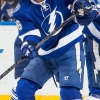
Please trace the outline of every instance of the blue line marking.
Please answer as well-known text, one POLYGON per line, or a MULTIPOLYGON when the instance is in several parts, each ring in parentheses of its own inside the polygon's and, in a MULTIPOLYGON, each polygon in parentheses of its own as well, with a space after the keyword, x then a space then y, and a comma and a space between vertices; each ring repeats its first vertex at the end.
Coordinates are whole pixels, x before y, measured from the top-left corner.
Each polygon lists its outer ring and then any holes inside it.
POLYGON ((2 53, 4 49, 0 49, 0 53, 2 53))

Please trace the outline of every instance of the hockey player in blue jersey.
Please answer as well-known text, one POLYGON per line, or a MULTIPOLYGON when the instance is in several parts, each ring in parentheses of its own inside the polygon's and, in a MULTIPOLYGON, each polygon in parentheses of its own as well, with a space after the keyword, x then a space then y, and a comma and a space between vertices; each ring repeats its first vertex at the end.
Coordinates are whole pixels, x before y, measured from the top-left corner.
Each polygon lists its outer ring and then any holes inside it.
MULTIPOLYGON (((89 96, 83 100, 100 100, 100 44, 97 43, 91 36, 87 35, 86 37, 85 44, 86 58, 86 63, 88 75, 88 79, 89 85, 88 84, 89 92, 89 96)), ((99 33, 100 35, 100 32, 99 33)))
POLYGON ((85 44, 86 58, 86 64, 88 72, 89 87, 89 97, 88 97, 84 100, 100 100, 100 17, 98 17, 98 20, 94 20, 93 23, 91 23, 85 30, 84 28, 84 33, 88 34, 86 36, 85 44))
POLYGON ((82 41, 84 38, 81 27, 76 23, 75 24, 74 20, 71 21, 57 32, 48 40, 37 49, 39 50, 36 49, 36 45, 57 27, 62 23, 63 23, 65 19, 69 18, 72 14, 70 10, 67 7, 67 5, 72 4, 74 4, 74 11, 78 10, 80 15, 76 16, 78 23, 87 25, 97 16, 97 12, 91 10, 91 6, 88 2, 87 0, 83 2, 80 0, 76 0, 74 3, 74 0, 55 0, 22 0, 18 5, 15 10, 13 15, 16 20, 16 23, 18 27, 19 31, 19 37, 22 41, 23 43, 22 48, 21 46, 23 55, 27 55, 28 59, 33 59, 31 61, 26 68, 17 84, 16 92, 18 97, 18 100, 34 100, 33 97, 38 89, 41 89, 43 86, 47 81, 49 79, 52 77, 52 71, 54 75, 59 71, 60 94, 61 98, 63 100, 82 100, 82 96, 80 92, 81 87, 82 89, 83 81, 84 60, 84 52, 83 48, 82 41), (86 14, 83 9, 82 11, 83 6, 84 4, 85 10, 90 10, 90 13, 86 14))
POLYGON ((87 26, 84 27, 83 32, 84 33, 86 34, 85 47, 86 59, 86 63, 88 75, 89 85, 88 84, 89 90, 89 97, 88 97, 83 100, 100 100, 100 14, 96 19, 92 20, 94 21, 92 22, 87 26))

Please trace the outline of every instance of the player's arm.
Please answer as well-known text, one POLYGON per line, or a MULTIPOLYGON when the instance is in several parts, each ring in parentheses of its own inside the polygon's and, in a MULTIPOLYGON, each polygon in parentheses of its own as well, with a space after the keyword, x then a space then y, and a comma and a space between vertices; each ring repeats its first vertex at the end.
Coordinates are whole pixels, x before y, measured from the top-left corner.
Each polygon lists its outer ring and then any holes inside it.
POLYGON ((100 11, 97 7, 97 4, 96 3, 92 1, 91 3, 93 7, 93 9, 98 11, 98 16, 88 25, 84 27, 83 32, 83 33, 87 34, 93 38, 96 42, 100 44, 100 16, 99 11, 100 11))
POLYGON ((90 0, 90 2, 93 8, 97 10, 100 16, 100 5, 98 1, 99 0, 90 0))
POLYGON ((18 15, 19 16, 15 17, 17 16, 14 16, 16 20, 15 20, 19 33, 18 35, 19 37, 22 41, 22 42, 29 41, 30 42, 31 41, 37 43, 40 41, 40 37, 41 37, 40 31, 36 28, 35 28, 33 23, 26 18, 23 17, 18 15), (18 17, 20 17, 22 18, 17 18, 18 17))
POLYGON ((82 25, 87 25, 91 23, 98 15, 98 14, 97 10, 93 9, 92 4, 88 1, 90 0, 83 0, 85 1, 81 0, 75 0, 73 4, 73 11, 78 11, 79 13, 76 17, 77 22, 82 25))
POLYGON ((15 13, 14 14, 14 19, 15 17, 17 28, 18 26, 19 35, 18 35, 20 39, 21 39, 23 43, 21 48, 22 50, 22 56, 26 56, 24 55, 28 56, 29 59, 33 59, 34 57, 38 56, 37 50, 35 46, 37 45, 40 40, 41 35, 39 29, 36 28, 33 22, 31 22, 29 18, 28 19, 26 15, 23 14, 25 13, 17 13, 19 14, 15 13))

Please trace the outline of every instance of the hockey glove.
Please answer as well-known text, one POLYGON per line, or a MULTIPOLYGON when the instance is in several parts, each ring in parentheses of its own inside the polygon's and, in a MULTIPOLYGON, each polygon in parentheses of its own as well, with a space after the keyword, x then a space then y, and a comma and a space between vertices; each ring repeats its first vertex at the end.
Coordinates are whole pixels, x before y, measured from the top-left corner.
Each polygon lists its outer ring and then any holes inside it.
POLYGON ((21 49, 22 51, 22 56, 27 56, 29 58, 27 59, 32 59, 38 56, 38 52, 36 48, 36 46, 29 45, 27 42, 24 42, 22 45, 21 49))
POLYGON ((76 17, 77 22, 81 25, 86 25, 90 24, 93 20, 95 18, 98 16, 98 12, 97 11, 92 9, 92 7, 91 2, 90 4, 88 0, 76 0, 73 4, 73 8, 74 10, 72 11, 78 11, 79 13, 76 17))

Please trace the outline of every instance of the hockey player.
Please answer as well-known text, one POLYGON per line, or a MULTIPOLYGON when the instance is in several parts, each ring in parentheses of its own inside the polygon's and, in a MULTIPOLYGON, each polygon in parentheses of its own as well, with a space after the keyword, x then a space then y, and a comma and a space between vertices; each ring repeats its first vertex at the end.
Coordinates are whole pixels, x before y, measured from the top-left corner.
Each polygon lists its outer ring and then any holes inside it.
POLYGON ((88 97, 85 99, 83 100, 100 100, 100 14, 96 19, 92 20, 94 21, 92 22, 87 26, 85 26, 84 30, 83 28, 83 33, 87 34, 86 35, 85 46, 86 60, 86 64, 88 73, 89 87, 88 85, 89 89, 89 97, 88 97))
MULTIPOLYGON (((17 24, 19 31, 19 38, 23 41, 22 50, 23 55, 27 55, 29 59, 32 59, 26 68, 17 84, 16 92, 18 97, 18 100, 33 100, 33 97, 38 89, 41 89, 48 79, 52 77, 52 73, 55 75, 58 71, 59 73, 60 91, 61 99, 64 100, 82 100, 82 96, 81 95, 80 90, 82 87, 83 80, 84 60, 84 52, 82 44, 82 39, 84 38, 82 32, 82 30, 78 24, 74 22, 74 20, 71 21, 57 32, 48 40, 38 48, 36 48, 36 45, 45 37, 50 33, 57 27, 66 19, 70 17, 72 15, 70 11, 66 6, 66 5, 73 4, 73 0, 55 0, 22 0, 18 5, 13 15, 16 20, 16 24, 17 24)), ((76 0, 74 3, 74 11, 78 10, 80 15, 76 16, 77 21, 81 24, 81 23, 87 25, 97 16, 97 12, 91 10, 91 5, 86 1, 82 2, 81 0, 76 0), (89 10, 90 12, 89 14, 85 14, 83 10, 81 10, 83 5, 85 6, 85 10, 89 10)))
POLYGON ((88 97, 85 99, 83 100, 100 100, 100 44, 99 44, 92 38, 90 37, 92 36, 87 35, 86 38, 85 42, 86 56, 86 63, 88 74, 88 78, 89 82, 88 80, 89 84, 88 86, 89 88, 89 97, 88 97))
POLYGON ((100 25, 100 17, 98 17, 99 20, 92 21, 94 22, 90 24, 84 31, 84 33, 88 34, 85 41, 85 45, 86 57, 86 63, 88 72, 89 88, 90 92, 89 93, 90 96, 86 99, 84 100, 100 100, 100 63, 99 65, 100 61, 100 27, 99 29, 100 25))

